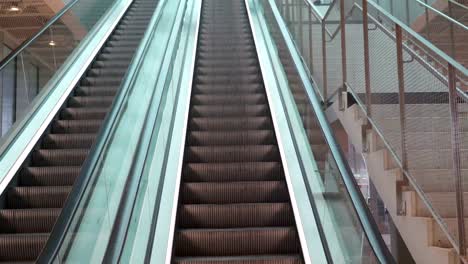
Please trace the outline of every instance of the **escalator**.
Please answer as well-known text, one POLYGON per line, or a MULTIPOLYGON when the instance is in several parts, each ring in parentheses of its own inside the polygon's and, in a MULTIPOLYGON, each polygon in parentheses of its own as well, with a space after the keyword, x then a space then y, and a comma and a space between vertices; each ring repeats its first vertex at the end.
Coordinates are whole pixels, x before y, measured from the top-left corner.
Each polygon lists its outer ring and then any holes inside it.
POLYGON ((37 145, 31 153, 2 197, 3 207, 0 211, 0 262, 33 262, 37 258, 45 244, 56 220, 76 179, 80 173, 81 166, 86 158, 104 118, 109 110, 117 91, 156 7, 157 2, 153 0, 135 0, 131 5, 118 25, 107 41, 87 72, 83 77, 59 113, 46 131, 37 145))
POLYGON ((173 263, 185 264, 204 263, 242 263, 246 264, 273 263, 289 264, 304 263, 301 248, 277 142, 248 17, 244 1, 236 0, 203 0, 195 72, 192 93, 178 210, 173 250, 173 263))

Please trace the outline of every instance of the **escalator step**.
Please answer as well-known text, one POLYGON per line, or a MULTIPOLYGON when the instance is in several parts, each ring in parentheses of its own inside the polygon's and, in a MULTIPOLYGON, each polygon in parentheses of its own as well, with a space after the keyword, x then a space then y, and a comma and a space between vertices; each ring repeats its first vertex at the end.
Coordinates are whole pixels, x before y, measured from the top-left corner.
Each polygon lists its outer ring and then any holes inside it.
POLYGON ((235 117, 213 118, 214 117, 206 118, 196 117, 190 119, 189 126, 191 130, 210 130, 219 131, 230 130, 228 131, 237 130, 259 130, 272 129, 272 120, 268 117, 235 117))
POLYGON ((109 107, 112 103, 114 98, 113 96, 74 96, 69 99, 68 103, 69 107, 92 107, 105 108, 109 107))
POLYGON ((216 204, 239 203, 272 203, 289 202, 289 197, 286 184, 282 181, 255 182, 251 181, 249 182, 215 182, 183 183, 181 188, 182 198, 182 202, 186 204, 216 204))
POLYGON ((253 105, 258 104, 263 104, 267 103, 265 94, 250 94, 248 95, 232 95, 228 97, 224 95, 194 95, 192 98, 192 103, 195 105, 203 104, 206 105, 232 104, 249 104, 253 105))
POLYGON ((117 93, 118 87, 114 86, 107 86, 109 87, 103 86, 81 86, 77 88, 75 93, 80 96, 113 96, 117 93))
POLYGON ((33 233, 29 234, 0 234, 0 261, 6 261, 10 262, 11 260, 24 261, 28 261, 35 260, 41 251, 47 240, 49 235, 42 233, 33 233))
POLYGON ((186 163, 183 169, 184 182, 215 182, 238 181, 278 181, 284 177, 283 169, 280 162, 246 162, 238 163, 231 162, 227 163, 186 163))
POLYGON ((82 149, 91 147, 96 137, 96 134, 93 133, 89 134, 49 134, 44 137, 42 144, 43 148, 50 149, 76 149, 74 148, 82 149))
POLYGON ((232 256, 228 257, 224 256, 220 257, 177 257, 172 261, 176 264, 302 264, 304 263, 300 255, 256 255, 254 256, 250 255, 248 256, 232 256))
POLYGON ((45 209, 6 209, 0 210, 0 233, 47 233, 51 231, 57 217, 59 216, 61 209, 57 208, 49 208, 45 209))
POLYGON ((22 208, 61 208, 63 205, 71 189, 71 186, 48 186, 44 187, 15 187, 10 190, 7 197, 8 203, 8 208, 14 209, 15 208, 21 209, 22 208))
POLYGON ((198 131, 190 132, 187 143, 192 146, 225 145, 264 145, 275 144, 275 137, 274 133, 270 130, 254 130, 250 131, 249 130, 245 131, 224 131, 220 132, 202 131, 198 131))
POLYGON ((297 234, 294 228, 286 227, 278 227, 276 228, 250 228, 228 229, 183 229, 176 232, 175 241, 176 241, 175 254, 178 256, 231 256, 254 255, 283 254, 296 254, 300 252, 297 234))
POLYGON ((191 108, 191 113, 193 117, 221 117, 225 116, 227 117, 256 116, 266 116, 269 114, 269 110, 266 104, 260 104, 258 105, 197 105, 191 108))
POLYGON ((52 127, 52 132, 55 133, 97 133, 101 125, 102 121, 103 120, 57 120, 53 122, 52 127))
POLYGON ((27 167, 22 169, 20 173, 20 182, 22 186, 62 186, 73 185, 80 172, 81 168, 80 166, 48 166, 46 167, 27 167))
POLYGON ((235 84, 231 83, 227 85, 225 83, 223 86, 207 84, 194 84, 194 94, 241 94, 243 93, 256 94, 263 91, 263 85, 258 83, 256 84, 235 84))
POLYGON ((108 111, 108 106, 104 106, 102 107, 98 107, 76 108, 65 108, 61 113, 61 118, 65 119, 82 120, 88 120, 92 119, 96 120, 100 120, 104 119, 108 111))
POLYGON ((90 149, 40 149, 33 152, 32 157, 32 163, 39 166, 81 166, 85 159, 90 149))
POLYGON ((203 162, 201 163, 210 162, 251 162, 274 161, 280 161, 280 155, 277 146, 273 145, 260 145, 256 146, 246 145, 244 146, 192 146, 187 148, 185 152, 185 159, 189 162, 203 162))
POLYGON ((221 205, 213 204, 186 204, 181 207, 179 227, 182 228, 229 228, 252 227, 261 226, 265 227, 284 226, 289 226, 294 225, 294 219, 291 206, 287 203, 264 203, 262 204, 253 203, 249 204, 225 204, 221 205))

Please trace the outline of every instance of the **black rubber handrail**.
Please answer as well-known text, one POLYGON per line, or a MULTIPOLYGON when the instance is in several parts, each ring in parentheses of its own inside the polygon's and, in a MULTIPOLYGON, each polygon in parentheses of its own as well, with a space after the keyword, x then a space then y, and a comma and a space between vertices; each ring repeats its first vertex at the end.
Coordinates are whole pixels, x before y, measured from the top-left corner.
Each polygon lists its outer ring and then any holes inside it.
POLYGON ((53 16, 41 29, 28 39, 24 41, 16 48, 5 57, 0 63, 0 71, 1 71, 14 59, 22 52, 27 48, 56 22, 80 0, 73 0, 73 1, 69 3, 62 9, 53 16))

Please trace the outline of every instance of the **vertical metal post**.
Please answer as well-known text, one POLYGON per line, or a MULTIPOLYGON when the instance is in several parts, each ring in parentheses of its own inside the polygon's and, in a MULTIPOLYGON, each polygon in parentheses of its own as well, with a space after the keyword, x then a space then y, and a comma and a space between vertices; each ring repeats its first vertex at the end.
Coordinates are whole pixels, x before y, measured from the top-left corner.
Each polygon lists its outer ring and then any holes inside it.
POLYGON ((342 77, 343 87, 345 87, 345 83, 347 82, 347 63, 346 56, 347 58, 346 49, 346 27, 345 4, 345 0, 340 0, 340 17, 341 37, 341 53, 342 73, 342 77))
POLYGON ((406 0, 406 11, 405 9, 406 17, 406 22, 408 26, 412 25, 410 23, 410 9, 409 0, 406 0))
MULTIPOLYGON (((426 37, 429 41, 431 37, 431 34, 430 29, 431 31, 429 24, 429 12, 427 6, 425 8, 425 25, 426 37)), ((427 0, 424 0, 424 1, 426 5, 428 4, 427 0)))
POLYGON ((405 107, 405 85, 404 81, 403 48, 403 41, 402 30, 398 23, 395 27, 396 37, 397 59, 398 74, 399 96, 400 121, 401 145, 401 159, 403 170, 407 170, 407 163, 405 135, 406 128, 405 107))
MULTIPOLYGON (((406 139, 405 135, 406 129, 405 99, 405 91, 404 72, 403 49, 403 40, 402 29, 397 23, 395 26, 396 39, 397 59, 398 88, 399 86, 399 116, 400 122, 401 152, 401 156, 402 170, 405 171, 407 170, 407 166, 406 139)), ((403 199, 403 186, 408 186, 407 178, 403 176, 403 181, 399 182, 396 189, 397 193, 397 215, 406 215, 406 206, 403 199)))
POLYGON ((364 56, 364 69, 365 79, 366 101, 366 108, 367 114, 370 118, 371 114, 371 97, 370 74, 370 61, 369 48, 368 25, 368 5, 367 0, 363 0, 362 2, 363 16, 363 34, 364 56))
POLYGON ((313 38, 313 27, 312 14, 312 10, 308 10, 309 28, 309 35, 308 33, 309 39, 308 38, 309 46, 309 65, 311 76, 314 72, 313 61, 313 42, 312 44, 313 38))
MULTIPOLYGON (((450 26, 450 33, 451 55, 455 60, 456 58, 456 54, 455 41, 455 37, 454 26, 452 22, 450 21, 449 20, 450 26)), ((453 7, 451 1, 449 1, 448 4, 448 10, 449 16, 453 18, 453 7)))
POLYGON ((459 130, 459 122, 457 102, 458 97, 456 89, 456 76, 455 69, 450 63, 448 67, 449 95, 449 101, 451 117, 451 138, 452 152, 453 170, 455 183, 456 199, 456 206, 458 233, 458 242, 459 252, 461 256, 466 256, 466 254, 464 212, 464 200, 463 179, 461 171, 461 167, 460 150, 461 146, 459 130))
POLYGON ((299 35, 299 43, 300 47, 299 48, 301 52, 301 54, 304 54, 304 47, 303 28, 303 13, 302 6, 303 0, 298 0, 298 7, 297 9, 299 14, 298 15, 298 19, 299 27, 298 25, 299 35))
POLYGON ((327 71, 327 65, 326 46, 326 32, 325 21, 322 21, 321 28, 322 32, 322 57, 323 73, 323 77, 322 75, 323 81, 323 98, 325 104, 328 100, 327 96, 328 98, 327 92, 328 94, 327 71))

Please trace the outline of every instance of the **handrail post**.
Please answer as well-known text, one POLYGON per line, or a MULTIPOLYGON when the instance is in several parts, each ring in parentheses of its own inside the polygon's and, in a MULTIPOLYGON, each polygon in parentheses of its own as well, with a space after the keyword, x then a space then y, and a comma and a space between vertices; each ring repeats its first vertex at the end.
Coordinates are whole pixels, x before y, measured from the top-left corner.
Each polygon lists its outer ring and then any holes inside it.
POLYGON ((327 96, 328 91, 327 74, 327 64, 326 45, 326 26, 325 21, 322 21, 321 27, 322 43, 322 59, 323 71, 322 75, 323 81, 323 98, 325 105, 328 100, 328 94, 327 96))
MULTIPOLYGON (((426 36, 428 40, 430 40, 431 34, 429 24, 429 12, 427 7, 426 5, 425 7, 425 26, 426 36)), ((424 0, 425 4, 428 5, 427 0, 424 0)))
POLYGON ((401 152, 401 159, 403 170, 407 170, 407 164, 406 147, 405 140, 406 122, 405 115, 405 87, 404 78, 403 45, 403 38, 401 26, 397 25, 395 27, 396 36, 397 54, 397 65, 399 92, 399 98, 400 120, 401 147, 402 154, 401 152))
MULTIPOLYGON (((405 135, 406 129, 405 99, 405 92, 404 71, 403 48, 403 36, 401 27, 397 24, 395 27, 396 38, 397 60, 398 88, 399 86, 399 117, 400 121, 401 153, 401 158, 400 156, 403 171, 407 171, 407 159, 405 135)), ((403 192, 402 187, 407 185, 408 181, 406 177, 403 177, 402 181, 397 185, 397 215, 406 215, 406 207, 402 196, 403 192)))
POLYGON ((345 86, 346 81, 347 83, 347 63, 346 56, 347 58, 346 49, 346 30, 345 25, 346 27, 345 4, 345 0, 340 0, 340 17, 341 37, 341 55, 342 71, 342 75, 343 89, 345 86))
POLYGON ((302 54, 303 52, 304 45, 303 30, 303 13, 302 6, 303 0, 298 0, 298 7, 297 9, 299 13, 298 15, 299 25, 298 27, 299 31, 299 43, 300 47, 299 48, 302 54))
POLYGON ((310 6, 308 10, 309 28, 309 40, 308 38, 309 44, 309 65, 310 73, 312 76, 314 72, 313 59, 313 31, 312 10, 309 9, 311 8, 310 6))
MULTIPOLYGON (((455 38, 454 26, 453 23, 450 21, 449 20, 450 26, 450 38, 451 44, 450 42, 451 48, 451 53, 450 55, 455 59, 456 59, 456 55, 455 38)), ((449 15, 452 19, 453 17, 453 13, 451 1, 449 1, 448 4, 448 9, 449 15)))
POLYGON ((449 97, 449 101, 451 117, 451 134, 452 156, 454 178, 455 182, 456 200, 456 209, 458 233, 458 245, 459 253, 462 257, 466 256, 465 235, 464 210, 464 200, 463 179, 461 169, 460 150, 461 146, 459 130, 459 122, 457 102, 458 97, 456 89, 456 75, 455 68, 449 62, 448 67, 448 75, 449 97))
POLYGON ((371 114, 371 97, 370 74, 370 66, 369 59, 370 61, 369 48, 368 25, 368 5, 367 0, 362 0, 363 23, 363 34, 364 56, 364 66, 365 78, 366 100, 366 108, 367 114, 370 118, 371 114))

